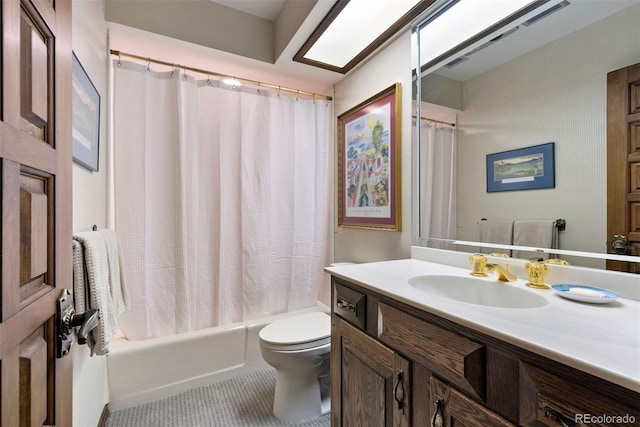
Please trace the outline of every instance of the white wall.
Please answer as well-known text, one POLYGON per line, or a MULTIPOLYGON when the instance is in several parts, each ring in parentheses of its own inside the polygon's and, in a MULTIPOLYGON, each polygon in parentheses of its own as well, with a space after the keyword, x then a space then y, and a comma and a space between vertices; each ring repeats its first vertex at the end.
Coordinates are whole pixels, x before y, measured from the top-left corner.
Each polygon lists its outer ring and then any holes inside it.
MULTIPOLYGON (((334 261, 367 262, 410 257, 411 233, 411 93, 411 46, 410 31, 408 30, 401 34, 381 51, 349 74, 335 86, 334 99, 334 112, 336 117, 386 88, 399 81, 402 85, 401 116, 401 181, 402 189, 401 193, 402 231, 398 232, 380 231, 335 227, 334 261)), ((338 150, 334 146, 334 153, 338 150)), ((336 200, 337 194, 332 198, 336 200)), ((334 192, 336 186, 334 181, 334 192)))
POLYGON ((640 4, 518 58, 463 84, 464 110, 459 113, 458 239, 477 240, 477 221, 482 218, 513 218, 513 209, 526 209, 529 219, 548 219, 563 218, 567 220, 567 230, 561 233, 561 248, 602 253, 606 251, 606 184, 606 105, 607 73, 640 61, 640 4), (555 189, 508 192, 486 194, 485 158, 488 154, 555 141, 555 189))
MULTIPOLYGON (((107 105, 106 38, 106 25, 104 19, 104 0, 73 1, 73 17, 72 26, 73 50, 101 96, 101 113, 99 159, 99 172, 91 172, 73 163, 73 232, 90 230, 94 224, 101 228, 106 227, 107 209, 107 166, 106 109, 107 105)), ((73 358, 73 424, 77 427, 96 427, 105 404, 109 401, 106 368, 106 358, 102 356, 90 357, 86 345, 80 346, 74 342, 71 354, 73 358)))

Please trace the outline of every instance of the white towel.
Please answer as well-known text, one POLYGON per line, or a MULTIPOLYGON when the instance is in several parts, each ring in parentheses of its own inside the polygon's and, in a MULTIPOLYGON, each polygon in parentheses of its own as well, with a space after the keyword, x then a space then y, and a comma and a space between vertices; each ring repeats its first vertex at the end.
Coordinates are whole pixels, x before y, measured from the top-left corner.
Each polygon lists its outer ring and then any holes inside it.
MULTIPOLYGON (((559 246, 559 240, 558 231, 555 220, 519 220, 514 222, 513 233, 513 244, 517 246, 526 246, 544 249, 557 249, 559 246)), ((513 250, 513 257, 529 259, 533 257, 547 259, 550 255, 536 252, 513 250)))
MULTIPOLYGON (((491 243, 508 245, 512 245, 513 235, 513 220, 487 219, 482 219, 479 223, 480 242, 487 243, 491 243)), ((481 248, 481 253, 502 252, 502 250, 497 250, 494 248, 481 248)))
POLYGON ((128 306, 128 295, 125 282, 122 274, 121 263, 116 236, 112 230, 102 230, 97 232, 81 232, 74 235, 73 253, 74 269, 74 295, 77 313, 81 313, 91 308, 98 309, 100 320, 97 327, 91 332, 88 343, 92 351, 99 355, 106 355, 109 351, 110 339, 117 330, 117 318, 128 306), (88 299, 85 293, 87 289, 89 294, 88 299))

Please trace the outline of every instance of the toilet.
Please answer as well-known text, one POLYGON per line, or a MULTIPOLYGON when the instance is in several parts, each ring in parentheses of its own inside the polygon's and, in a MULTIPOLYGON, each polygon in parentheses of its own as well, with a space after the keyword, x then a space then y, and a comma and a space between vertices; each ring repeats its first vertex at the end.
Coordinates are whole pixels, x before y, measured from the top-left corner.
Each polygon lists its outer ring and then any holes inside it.
POLYGON ((298 422, 318 417, 330 411, 330 372, 329 368, 331 327, 330 315, 323 312, 313 312, 277 320, 264 327, 259 333, 260 348, 264 360, 277 370, 277 377, 273 408, 274 415, 281 420, 288 422, 298 422))

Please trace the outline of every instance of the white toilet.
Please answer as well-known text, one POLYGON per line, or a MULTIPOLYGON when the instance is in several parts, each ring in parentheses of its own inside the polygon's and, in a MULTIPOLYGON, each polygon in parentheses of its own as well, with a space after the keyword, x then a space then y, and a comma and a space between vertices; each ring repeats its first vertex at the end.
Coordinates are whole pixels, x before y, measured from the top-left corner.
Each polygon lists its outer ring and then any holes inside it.
POLYGON ((259 334, 261 352, 265 361, 277 370, 277 376, 273 412, 276 417, 286 422, 296 422, 315 418, 330 411, 330 372, 329 368, 331 324, 330 316, 323 312, 312 312, 275 321, 262 329, 259 334))

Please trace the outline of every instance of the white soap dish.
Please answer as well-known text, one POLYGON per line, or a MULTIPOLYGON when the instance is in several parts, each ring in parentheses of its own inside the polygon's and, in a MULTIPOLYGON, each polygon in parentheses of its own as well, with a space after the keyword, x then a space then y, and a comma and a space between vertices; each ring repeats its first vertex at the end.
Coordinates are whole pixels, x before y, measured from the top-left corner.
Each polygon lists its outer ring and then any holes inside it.
POLYGON ((616 300, 620 296, 616 293, 605 289, 584 285, 558 284, 551 286, 559 295, 565 298, 581 302, 604 304, 602 303, 609 303, 616 300))

